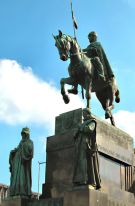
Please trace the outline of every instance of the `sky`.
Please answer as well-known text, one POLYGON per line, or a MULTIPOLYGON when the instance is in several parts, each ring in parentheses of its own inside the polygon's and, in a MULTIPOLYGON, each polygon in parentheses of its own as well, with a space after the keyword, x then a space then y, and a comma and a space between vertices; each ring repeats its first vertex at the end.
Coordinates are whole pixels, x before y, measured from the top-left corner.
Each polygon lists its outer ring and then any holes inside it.
MULTIPOLYGON (((57 35, 60 28, 63 33, 73 36, 73 29, 70 6, 70 0, 11 0, 0 0, 0 168, 2 168, 0 172, 0 183, 9 185, 10 180, 9 165, 8 161, 10 150, 16 147, 19 143, 21 139, 21 131, 22 127, 29 126, 31 133, 31 138, 34 143, 34 154, 32 170, 33 178, 32 190, 37 192, 38 186, 38 161, 44 162, 46 155, 46 137, 54 135, 55 125, 55 117, 64 112, 86 106, 86 102, 81 99, 81 95, 76 96, 70 95, 70 104, 65 105, 60 94, 60 78, 68 76, 67 68, 70 61, 62 62, 59 57, 58 52, 54 44, 54 40, 52 34, 57 35)), ((121 96, 121 103, 115 104, 114 115, 117 127, 125 131, 135 139, 135 132, 134 128, 135 124, 135 83, 135 51, 135 0, 97 0, 93 1, 89 0, 72 0, 73 4, 74 14, 78 23, 77 38, 81 48, 85 48, 89 45, 87 36, 90 31, 96 31, 98 34, 98 39, 102 44, 106 53, 117 80, 121 96)), ((93 93, 91 103, 91 107, 92 113, 104 120, 104 111, 93 93)), ((45 165, 41 165, 40 192, 42 184, 45 180, 45 165)))

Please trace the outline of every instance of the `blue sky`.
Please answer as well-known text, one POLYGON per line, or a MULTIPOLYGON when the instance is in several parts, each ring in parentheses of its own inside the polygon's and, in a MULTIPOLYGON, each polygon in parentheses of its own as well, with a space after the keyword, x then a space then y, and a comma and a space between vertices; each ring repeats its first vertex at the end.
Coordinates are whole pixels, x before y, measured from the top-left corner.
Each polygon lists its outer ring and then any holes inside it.
MULTIPOLYGON (((8 157, 10 150, 17 146, 20 140, 20 136, 21 128, 25 126, 29 126, 31 131, 31 138, 34 142, 35 148, 33 163, 33 191, 37 191, 38 161, 45 161, 45 141, 46 137, 54 134, 54 120, 56 115, 85 105, 79 96, 75 97, 71 96, 71 101, 70 105, 65 105, 59 93, 60 87, 59 82, 61 77, 68 77, 67 68, 69 62, 62 62, 59 58, 58 52, 54 45, 54 40, 51 33, 57 34, 59 29, 68 34, 73 35, 73 28, 71 19, 70 4, 70 0, 25 0, 21 1, 15 0, 1 0, 0 3, 0 139, 0 168, 2 168, 0 172, 0 183, 9 184, 10 176, 8 169, 8 157)), ((94 29, 98 34, 98 38, 105 50, 116 77, 121 94, 121 104, 115 105, 114 114, 118 127, 123 129, 135 138, 135 133, 134 129, 135 121, 135 109, 134 105, 135 99, 135 61, 135 22, 135 0, 94 0, 96 1, 85 0, 81 1, 73 0, 73 5, 74 11, 79 27, 77 33, 78 42, 83 49, 88 45, 87 34, 94 29)), ((102 118, 104 117, 104 112, 93 94, 91 106, 93 113, 102 118)), ((41 173, 41 183, 44 182, 44 167, 42 164, 41 173)))

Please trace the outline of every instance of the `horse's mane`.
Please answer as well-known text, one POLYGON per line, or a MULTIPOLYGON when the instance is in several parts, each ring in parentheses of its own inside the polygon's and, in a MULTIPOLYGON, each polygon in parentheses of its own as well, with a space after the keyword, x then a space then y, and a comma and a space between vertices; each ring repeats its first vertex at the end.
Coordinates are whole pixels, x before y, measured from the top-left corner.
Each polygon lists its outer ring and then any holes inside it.
POLYGON ((82 51, 82 50, 79 44, 78 43, 77 39, 76 38, 69 35, 65 35, 64 33, 64 35, 68 41, 72 42, 73 44, 77 44, 80 52, 82 51))
POLYGON ((58 42, 60 42, 61 39, 62 41, 62 39, 66 41, 68 41, 74 45, 77 44, 79 51, 79 52, 83 54, 82 50, 79 44, 78 43, 77 39, 76 38, 69 35, 67 35, 63 33, 62 34, 61 38, 58 34, 58 36, 56 36, 58 42))

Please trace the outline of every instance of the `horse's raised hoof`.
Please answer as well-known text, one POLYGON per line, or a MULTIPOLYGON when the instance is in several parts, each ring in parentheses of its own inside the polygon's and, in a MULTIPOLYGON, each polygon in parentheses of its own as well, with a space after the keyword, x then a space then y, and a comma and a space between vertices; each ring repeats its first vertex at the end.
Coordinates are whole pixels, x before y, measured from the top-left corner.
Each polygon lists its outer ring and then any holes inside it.
POLYGON ((118 103, 120 102, 120 93, 118 89, 117 90, 115 94, 115 102, 118 103))
POLYGON ((115 101, 117 103, 121 102, 120 101, 120 96, 118 96, 120 95, 116 96, 115 101))
POLYGON ((71 94, 77 95, 78 94, 78 90, 76 89, 68 89, 68 93, 73 93, 71 94))
POLYGON ((63 99, 66 105, 67 104, 70 102, 69 96, 68 98, 68 95, 65 94, 63 95, 63 99))

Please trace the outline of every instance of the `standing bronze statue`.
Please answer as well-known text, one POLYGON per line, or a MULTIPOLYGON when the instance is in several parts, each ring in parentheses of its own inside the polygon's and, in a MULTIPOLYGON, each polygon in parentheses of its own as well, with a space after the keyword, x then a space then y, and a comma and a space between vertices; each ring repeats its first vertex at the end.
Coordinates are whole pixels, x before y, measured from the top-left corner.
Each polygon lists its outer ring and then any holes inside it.
MULTIPOLYGON (((65 84, 68 84, 73 86, 73 90, 68 90, 69 93, 77 94, 78 93, 77 89, 78 83, 83 88, 87 91, 86 92, 85 96, 87 100, 87 108, 91 108, 90 107, 91 92, 95 92, 97 97, 105 111, 105 119, 110 118, 112 125, 115 125, 114 119, 111 111, 114 107, 114 98, 117 103, 119 103, 120 99, 118 87, 112 71, 111 68, 107 67, 106 63, 103 63, 103 61, 100 54, 98 57, 95 53, 99 53, 98 49, 96 49, 95 46, 93 50, 92 48, 92 57, 88 58, 89 52, 89 47, 85 48, 85 52, 81 49, 76 40, 76 39, 71 37, 71 36, 63 34, 60 30, 58 36, 54 36, 55 42, 55 44, 59 52, 60 58, 61 60, 65 61, 69 59, 70 59, 70 63, 68 67, 69 77, 65 78, 62 78, 60 82, 61 86, 61 93, 63 97, 64 102, 67 104, 70 100, 68 95, 66 92, 65 88, 65 84)), ((105 59, 105 54, 102 48, 102 54, 105 59)), ((105 61, 106 62, 107 62, 107 57, 105 61)), ((94 44, 94 42, 91 43, 94 44)))
POLYGON ((79 127, 78 131, 75 137, 75 163, 73 179, 73 183, 76 185, 84 185, 88 184, 92 186, 95 189, 100 189, 101 187, 101 181, 99 171, 98 151, 96 141, 96 126, 97 124, 95 118, 92 117, 89 109, 84 109, 83 111, 83 115, 84 121, 79 127))
POLYGON ((25 127, 27 128, 23 128, 21 133, 22 139, 19 144, 18 147, 13 150, 11 150, 9 158, 10 170, 11 174, 10 185, 10 196, 16 196, 31 197, 31 187, 32 183, 31 172, 31 166, 33 155, 33 143, 31 139, 30 141, 30 133, 29 128, 25 127))

